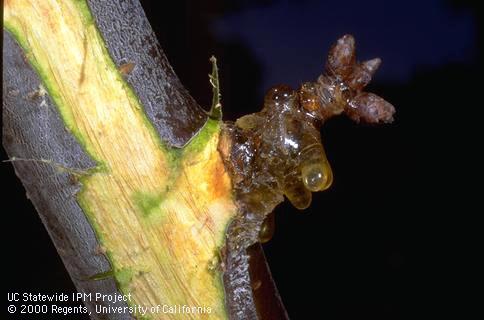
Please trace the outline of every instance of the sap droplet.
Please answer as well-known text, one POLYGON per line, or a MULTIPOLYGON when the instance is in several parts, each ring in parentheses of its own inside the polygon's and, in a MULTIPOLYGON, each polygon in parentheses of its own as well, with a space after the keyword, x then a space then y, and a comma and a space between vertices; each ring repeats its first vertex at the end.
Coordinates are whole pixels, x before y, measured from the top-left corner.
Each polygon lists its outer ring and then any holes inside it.
POLYGON ((303 182, 307 189, 313 192, 321 191, 327 189, 330 183, 329 178, 328 172, 323 164, 311 164, 302 167, 301 169, 303 182))
POLYGON ((323 148, 321 144, 318 144, 313 146, 304 152, 301 157, 301 174, 302 180, 306 188, 311 191, 314 192, 326 190, 332 184, 333 176, 331 168, 327 159, 323 148))
POLYGON ((275 231, 275 217, 274 212, 270 212, 266 217, 264 221, 261 226, 259 233, 259 242, 261 243, 265 243, 272 239, 273 235, 275 231))
POLYGON ((294 175, 296 174, 292 174, 285 178, 284 191, 285 195, 294 207, 301 210, 308 208, 311 203, 312 199, 312 193, 306 188, 301 180, 300 176, 294 175))

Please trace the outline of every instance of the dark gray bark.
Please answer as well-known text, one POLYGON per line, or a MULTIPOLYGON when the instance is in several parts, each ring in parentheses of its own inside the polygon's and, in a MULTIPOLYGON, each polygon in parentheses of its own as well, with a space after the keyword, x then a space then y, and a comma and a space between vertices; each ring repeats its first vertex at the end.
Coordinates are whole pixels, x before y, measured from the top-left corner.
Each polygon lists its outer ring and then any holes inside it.
MULTIPOLYGON (((206 120, 206 115, 181 84, 164 55, 140 5, 137 0, 89 0, 89 5, 115 64, 134 63, 135 67, 126 79, 134 89, 161 138, 170 145, 181 147, 197 132, 206 120)), ((3 144, 9 156, 25 159, 46 159, 67 168, 84 171, 95 164, 84 152, 79 144, 65 128, 54 105, 48 95, 43 96, 36 94, 42 82, 26 61, 21 49, 8 32, 4 31, 3 67, 3 144)), ((117 291, 113 278, 91 281, 86 278, 110 269, 109 263, 101 253, 95 234, 74 196, 80 187, 70 173, 59 169, 54 165, 38 161, 13 161, 13 165, 27 192, 27 196, 31 199, 55 245, 78 291, 112 294, 117 291)), ((258 244, 253 250, 253 260, 261 271, 252 275, 267 284, 268 291, 260 299, 265 300, 265 304, 279 310, 266 314, 263 319, 283 319, 287 317, 268 270, 261 248, 258 244)), ((93 319, 131 319, 127 314, 100 315, 94 312, 96 301, 86 301, 86 306, 91 310, 93 319)), ((252 319, 256 313, 254 304, 246 304, 248 319, 252 319)), ((229 288, 234 291, 237 286, 233 284, 229 288)))
POLYGON ((117 0, 113 1, 92 0, 88 2, 99 29, 107 45, 109 51, 115 63, 119 65, 126 63, 134 63, 135 67, 131 73, 127 76, 127 80, 138 96, 149 118, 164 141, 172 145, 180 147, 184 145, 201 127, 205 123, 206 115, 179 81, 165 56, 138 0, 117 0))

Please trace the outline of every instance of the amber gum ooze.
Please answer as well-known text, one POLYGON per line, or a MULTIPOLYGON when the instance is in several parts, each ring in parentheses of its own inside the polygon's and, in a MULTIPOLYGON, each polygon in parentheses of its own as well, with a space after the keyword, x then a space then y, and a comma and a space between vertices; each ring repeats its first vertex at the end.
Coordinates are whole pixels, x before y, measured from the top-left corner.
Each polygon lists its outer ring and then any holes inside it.
MULTIPOLYGON (((392 105, 376 95, 363 91, 382 61, 378 58, 362 62, 356 60, 354 37, 345 34, 329 51, 325 72, 314 82, 304 82, 298 90, 293 90, 288 86, 282 85, 271 88, 264 97, 264 105, 261 111, 238 119, 233 129, 241 144, 235 143, 231 156, 232 163, 244 163, 235 169, 237 180, 235 184, 237 197, 249 211, 266 215, 282 200, 282 194, 298 209, 305 209, 311 204, 312 192, 324 191, 332 185, 333 174, 322 144, 320 134, 320 127, 332 117, 343 113, 356 122, 377 123, 391 122, 395 111, 392 105)), ((262 226, 260 236, 263 240, 271 233, 267 227, 273 221, 267 220, 262 226)))

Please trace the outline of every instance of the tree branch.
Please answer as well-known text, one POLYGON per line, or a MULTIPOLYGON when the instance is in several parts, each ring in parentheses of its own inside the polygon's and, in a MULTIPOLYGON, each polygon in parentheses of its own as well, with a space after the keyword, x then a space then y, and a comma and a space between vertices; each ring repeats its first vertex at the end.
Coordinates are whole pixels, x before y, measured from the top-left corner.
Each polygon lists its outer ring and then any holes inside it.
MULTIPOLYGON (((80 189, 78 178, 73 172, 90 172, 97 165, 69 131, 37 74, 28 63, 30 52, 24 53, 9 32, 4 31, 3 71, 4 109, 3 143, 8 154, 19 159, 13 162, 16 173, 23 183, 54 243, 78 291, 111 294, 119 291, 119 276, 117 284, 112 277, 94 281, 92 277, 109 271, 111 266, 100 243, 99 238, 88 219, 76 196, 80 189), (59 168, 70 168, 73 170, 59 170, 59 168)), ((115 63, 121 70, 143 106, 147 116, 162 140, 170 146, 182 147, 190 141, 206 122, 207 116, 183 87, 173 71, 161 49, 138 1, 134 0, 94 1, 88 3, 97 26, 115 63)), ((273 296, 270 300, 279 310, 277 317, 285 313, 274 286, 269 284, 273 296)), ((104 316, 95 312, 95 304, 107 304, 99 301, 85 301, 94 318, 104 318, 104 316)), ((109 319, 130 319, 130 314, 110 314, 109 319)), ((267 270, 260 274, 259 280, 273 283, 267 270)), ((246 305, 248 314, 256 314, 255 305, 246 305)), ((261 248, 256 246, 254 250, 254 257, 261 258, 261 248)), ((125 306, 125 302, 117 302, 118 306, 125 306)), ((277 315, 269 314, 268 319, 277 315)))

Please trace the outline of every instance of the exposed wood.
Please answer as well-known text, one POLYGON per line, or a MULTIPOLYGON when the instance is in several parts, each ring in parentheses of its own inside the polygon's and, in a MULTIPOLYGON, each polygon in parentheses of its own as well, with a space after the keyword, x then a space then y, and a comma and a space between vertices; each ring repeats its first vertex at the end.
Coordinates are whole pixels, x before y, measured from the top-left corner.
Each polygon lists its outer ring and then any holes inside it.
MULTIPOLYGON (((17 174, 22 181, 30 198, 38 211, 75 284, 79 291, 110 294, 117 291, 116 284, 112 278, 93 281, 88 277, 110 270, 111 266, 104 255, 104 251, 76 196, 80 188, 78 178, 97 164, 92 159, 105 161, 111 171, 123 173, 129 172, 129 166, 134 164, 137 172, 147 155, 139 159, 139 166, 130 156, 123 162, 123 157, 130 155, 128 151, 106 158, 103 149, 110 143, 115 145, 116 135, 109 138, 111 131, 97 132, 91 128, 102 128, 101 124, 93 127, 87 116, 79 112, 76 119, 84 118, 84 125, 68 123, 69 131, 37 75, 27 63, 27 58, 8 32, 4 32, 3 70, 4 110, 4 128, 3 143, 9 155, 19 160, 13 162, 17 174), (73 136, 72 131, 79 136, 93 136, 102 143, 98 146, 87 143, 83 146, 90 152, 91 158, 73 136)), ((115 64, 122 67, 122 72, 138 97, 157 133, 168 146, 185 146, 200 129, 206 120, 205 114, 183 88, 164 56, 138 1, 89 1, 90 8, 115 64)), ((216 152, 217 139, 207 143, 207 151, 197 149, 196 145, 192 147, 199 162, 211 165, 211 169, 197 167, 197 163, 186 160, 181 164, 189 178, 191 170, 206 171, 207 177, 202 178, 208 182, 213 170, 224 171, 217 167, 222 162, 210 156, 216 152)), ((106 199, 106 195, 95 193, 103 190, 109 190, 121 181, 135 181, 131 179, 109 182, 99 175, 102 186, 94 189, 83 199, 106 199)), ((89 207, 99 206, 101 215, 91 215, 91 221, 104 226, 108 221, 102 220, 114 207, 107 205, 103 209, 100 201, 93 201, 89 207)), ((202 185, 189 179, 181 179, 181 189, 202 185)), ((144 137, 133 141, 144 141, 143 145, 153 143, 152 150, 156 150, 156 139, 150 142, 149 132, 144 137)), ((161 169, 166 167, 167 161, 160 152, 159 157, 153 154, 161 169)), ((93 313, 93 318, 105 318, 94 312, 95 302, 86 301, 86 305, 93 313)), ((130 319, 128 314, 110 314, 108 319, 130 319)), ((166 182, 161 179, 153 179, 153 187, 162 189, 166 182)), ((111 244, 118 244, 116 238, 127 245, 133 240, 113 237, 111 244)), ((104 229, 107 241, 116 231, 104 229)), ((89 78, 81 75, 79 83, 89 83, 89 78)), ((133 139, 125 125, 125 140, 133 139)), ((143 270, 135 270, 135 275, 143 279, 143 270)), ((152 297, 163 297, 163 290, 158 290, 152 297)), ((126 260, 130 258, 130 248, 125 247, 126 260)), ((91 116, 95 118, 97 107, 94 103, 91 116)), ((210 183, 217 186, 228 184, 222 181, 210 183)), ((181 258, 184 267, 190 261, 181 258)), ((193 194, 203 196, 203 189, 193 194)), ((154 237, 146 243, 157 243, 154 237)), ((122 265, 117 265, 118 271, 124 270, 122 265)), ((174 196, 173 201, 178 205, 179 200, 174 196)), ((184 303, 184 299, 170 302, 184 303)), ((96 88, 100 85, 93 84, 90 88, 96 88)), ((203 286, 192 290, 204 290, 203 286)), ((202 241, 204 237, 191 240, 202 241)), ((223 222, 214 228, 223 227, 223 222)), ((187 230, 180 229, 179 235, 187 230)), ((169 203, 162 208, 169 208, 169 203)), ((150 280, 146 277, 141 282, 150 280)), ((83 106, 90 103, 86 100, 83 106)), ((134 142, 126 145, 134 146, 134 142)))

